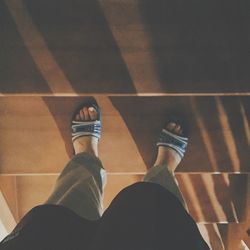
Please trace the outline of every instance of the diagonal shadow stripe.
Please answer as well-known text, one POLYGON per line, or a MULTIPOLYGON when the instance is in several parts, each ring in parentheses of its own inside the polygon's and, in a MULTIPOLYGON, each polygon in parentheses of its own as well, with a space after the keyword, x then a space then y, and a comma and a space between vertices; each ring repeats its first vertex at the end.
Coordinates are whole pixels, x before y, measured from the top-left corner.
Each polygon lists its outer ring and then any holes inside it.
POLYGON ((232 132, 227 114, 226 115, 225 109, 222 102, 221 101, 220 97, 215 97, 216 105, 218 111, 218 115, 219 119, 221 125, 225 143, 227 148, 227 151, 229 155, 230 159, 232 163, 233 170, 237 172, 238 171, 240 171, 240 160, 238 154, 237 147, 236 149, 235 139, 232 133, 232 132))
MULTIPOLYGON (((234 203, 235 199, 234 200, 235 193, 231 192, 237 187, 233 186, 233 188, 228 181, 227 183, 227 179, 231 177, 224 175, 216 175, 212 178, 214 185, 214 189, 215 195, 228 221, 232 221, 239 222, 240 212, 237 208, 236 210, 238 204, 234 203), (222 193, 221 190, 225 190, 222 193)), ((240 199, 245 199, 245 197, 244 193, 241 194, 242 198, 240 199)), ((241 177, 241 181, 244 181, 244 177, 243 180, 241 177)))
POLYGON ((46 80, 52 92, 59 92, 74 93, 70 83, 67 79, 62 71, 57 64, 50 52, 41 34, 37 28, 34 24, 22 0, 8 0, 4 2, 8 7, 10 12, 23 39, 24 43, 28 49, 32 57, 40 71, 46 80))
POLYGON ((247 220, 247 213, 249 213, 249 208, 247 203, 249 198, 249 193, 248 189, 249 181, 249 174, 231 175, 233 174, 229 175, 229 186, 231 194, 232 204, 233 202, 238 218, 239 222, 243 222, 247 220))
MULTIPOLYGON (((73 149, 72 145, 70 128, 71 120, 76 108, 82 103, 96 100, 98 104, 101 108, 103 113, 104 113, 103 118, 104 120, 102 125, 103 129, 102 139, 100 142, 100 152, 102 160, 104 164, 110 167, 110 165, 115 166, 111 161, 114 162, 121 159, 126 159, 126 150, 133 150, 129 155, 133 155, 134 159, 133 161, 139 165, 133 171, 135 174, 140 169, 139 173, 145 173, 146 168, 137 149, 136 145, 125 124, 122 118, 119 113, 112 104, 108 97, 100 96, 102 97, 96 96, 96 98, 92 97, 51 97, 44 97, 42 98, 53 118, 64 142, 66 151, 70 159, 73 155, 73 149), (115 144, 119 149, 119 146, 127 146, 119 154, 115 155, 111 152, 109 152, 109 146, 104 146, 109 144, 108 140, 110 140, 109 136, 104 135, 106 130, 110 136, 108 125, 111 125, 111 130, 114 125, 118 128, 120 133, 126 138, 126 144, 120 142, 122 138, 112 137, 112 144, 115 144), (116 124, 105 124, 105 119, 107 121, 105 116, 109 117, 108 113, 111 114, 111 120, 112 116, 116 116, 116 124), (114 158, 110 158, 111 155, 114 158)), ((130 170, 126 169, 126 164, 117 168, 111 168, 112 172, 121 172, 121 167, 123 172, 132 172, 131 169, 135 166, 127 166, 130 170)), ((117 129, 115 132, 117 133, 117 129)))
POLYGON ((204 212, 206 221, 220 221, 220 217, 218 214, 218 210, 217 212, 214 205, 214 200, 210 195, 206 184, 202 175, 192 175, 192 177, 191 178, 193 183, 195 183, 196 189, 195 187, 196 194, 198 197, 202 197, 202 198, 204 202, 206 201, 207 206, 202 206, 203 214, 204 212))
POLYGON ((139 94, 148 93, 146 94, 155 93, 161 93, 162 91, 161 83, 158 78, 158 71, 157 73, 154 57, 151 50, 151 40, 148 34, 141 15, 138 1, 101 1, 99 0, 108 22, 109 26, 121 52, 121 55, 127 66, 137 92, 139 94))
MULTIPOLYGON (((195 97, 195 104, 198 111, 202 120, 205 130, 203 131, 209 131, 208 138, 204 138, 209 140, 212 154, 210 154, 210 161, 216 161, 218 169, 218 171, 232 172, 239 171, 239 162, 248 161, 249 157, 247 151, 248 146, 244 144, 240 146, 242 150, 241 154, 238 154, 237 149, 235 143, 237 140, 237 134, 244 134, 244 130, 242 129, 242 125, 236 126, 237 121, 233 119, 229 120, 229 117, 239 117, 240 111, 240 107, 238 104, 235 108, 229 109, 227 114, 221 101, 218 102, 218 98, 210 97, 195 97), (230 126, 234 126, 235 131, 233 134, 230 126)), ((226 101, 229 106, 234 104, 237 100, 238 97, 225 97, 226 101)))
MULTIPOLYGON (((126 162, 124 166, 124 167, 128 168, 129 167, 130 171, 130 172, 136 173, 139 169, 139 173, 145 173, 146 169, 146 166, 142 158, 138 148, 131 134, 129 129, 120 112, 113 104, 110 97, 101 97, 95 96, 95 98, 101 106, 102 106, 111 113, 117 116, 116 125, 115 123, 116 128, 119 128, 119 132, 121 136, 122 134, 126 140, 125 148, 122 149, 121 155, 117 154, 115 158, 119 157, 123 158, 125 155, 125 157, 129 155, 133 158, 133 162, 132 171, 131 171, 131 167, 128 166, 126 162), (134 166, 135 168, 134 170, 133 168, 134 166)), ((113 139, 113 143, 119 145, 120 145, 120 140, 122 139, 118 137, 114 138, 113 139)))
POLYGON ((65 147, 68 157, 70 158, 72 157, 74 153, 72 143, 70 126, 73 113, 74 113, 75 108, 79 106, 79 104, 85 101, 93 100, 93 98, 89 97, 81 98, 83 97, 68 97, 66 98, 68 99, 56 97, 58 98, 48 97, 42 97, 42 99, 47 107, 53 118, 60 134, 64 142, 65 147), (67 105, 65 105, 65 100, 67 103, 67 105))
POLYGON ((220 233, 222 236, 223 242, 226 250, 227 249, 231 250, 238 249, 245 249, 243 246, 241 241, 243 237, 242 236, 242 230, 243 224, 219 224, 218 226, 220 233))
POLYGON ((201 233, 206 240, 211 250, 225 250, 223 241, 220 233, 218 229, 218 225, 214 223, 210 224, 198 224, 198 226, 200 230, 201 233))
POLYGON ((209 135, 209 133, 205 124, 202 118, 202 116, 197 107, 198 106, 196 101, 194 97, 191 97, 190 100, 191 105, 197 124, 199 128, 199 132, 201 133, 201 137, 206 148, 206 149, 211 166, 214 171, 219 171, 219 167, 215 156, 215 153, 213 145, 209 135))
POLYGON ((16 178, 16 176, 4 176, 0 175, 0 191, 5 199, 10 211, 13 216, 15 221, 18 222, 19 218, 19 213, 17 197, 16 178))
MULTIPOLYGON (((214 97, 195 97, 193 104, 189 97, 112 97, 111 99, 114 105, 120 112, 130 131, 145 162, 149 168, 152 164, 155 156, 156 150, 155 144, 161 130, 170 114, 180 114, 185 116, 190 126, 190 142, 184 158, 177 170, 182 172, 209 172, 213 171, 224 172, 232 172, 234 171, 224 138, 223 131, 224 127, 221 127, 214 97), (203 126, 201 127, 197 118, 202 121, 203 126), (198 112, 194 112, 193 108, 194 104, 198 112), (206 133, 206 138, 202 137, 202 133, 206 133)), ((245 150, 240 157, 248 160, 248 155, 245 150)), ((229 102, 234 100, 234 97, 227 97, 229 102)), ((241 112, 238 110, 233 110, 230 112, 241 112)))
POLYGON ((212 249, 224 250, 224 246, 225 247, 222 240, 220 233, 218 229, 218 226, 215 224, 211 224, 213 225, 205 225, 208 231, 209 236, 212 249))
MULTIPOLYGON (((75 92, 80 93, 134 93, 136 92, 126 66, 121 56, 121 54, 100 6, 97 0, 77 1, 58 0, 52 1, 47 0, 41 1, 37 1, 23 0, 33 22, 41 34, 51 54, 66 78, 70 83, 75 92)), ((59 89, 63 93, 63 89, 59 85, 59 89)))
POLYGON ((188 1, 182 0, 177 1, 165 0, 148 0, 150 1, 139 0, 139 7, 146 27, 151 39, 159 77, 165 92, 186 93, 197 93, 201 92, 214 93, 218 93, 249 92, 250 88, 249 82, 250 78, 250 74, 249 67, 250 65, 249 54, 244 52, 249 51, 248 32, 249 17, 248 13, 249 7, 248 1, 242 0, 237 1, 233 0, 226 1, 210 0, 199 1, 195 0, 188 1))
MULTIPOLYGON (((25 45, 20 34, 13 18, 10 11, 9 11, 5 1, 0 1, 0 21, 1 25, 0 34, 1 40, 0 55, 0 70, 1 74, 0 79, 0 91, 5 94, 12 93, 34 93, 39 91, 41 93, 51 93, 51 91, 43 76, 39 71, 39 69, 36 64, 25 45)), ((11 1, 7 1, 8 5, 11 1)))
MULTIPOLYGON (((226 126, 230 127, 226 130, 229 130, 225 136, 230 149, 229 151, 234 151, 230 153, 232 159, 238 157, 238 161, 234 160, 235 169, 238 165, 238 168, 241 172, 248 171, 250 168, 249 166, 250 158, 249 154, 247 153, 250 149, 249 139, 248 137, 250 132, 248 123, 247 119, 247 115, 243 105, 241 105, 243 98, 241 97, 235 97, 234 99, 230 100, 224 97, 220 97, 220 105, 222 106, 224 115, 227 117, 228 125, 226 126)), ((250 97, 245 98, 246 105, 250 106, 250 97)))
POLYGON ((187 174, 180 174, 182 175, 178 175, 177 178, 181 188, 181 191, 183 194, 188 206, 189 212, 195 220, 196 221, 203 222, 207 221, 205 219, 205 215, 203 212, 199 198, 196 193, 194 184, 192 182, 191 176, 187 174))
POLYGON ((0 224, 2 224, 7 233, 9 233, 15 228, 16 224, 17 224, 15 219, 5 199, 0 189, 0 199, 1 203, 0 212, 0 224))
POLYGON ((250 114, 249 116, 247 115, 245 107, 242 101, 240 101, 240 112, 242 117, 244 129, 246 138, 249 148, 250 148, 250 129, 249 120, 250 114))

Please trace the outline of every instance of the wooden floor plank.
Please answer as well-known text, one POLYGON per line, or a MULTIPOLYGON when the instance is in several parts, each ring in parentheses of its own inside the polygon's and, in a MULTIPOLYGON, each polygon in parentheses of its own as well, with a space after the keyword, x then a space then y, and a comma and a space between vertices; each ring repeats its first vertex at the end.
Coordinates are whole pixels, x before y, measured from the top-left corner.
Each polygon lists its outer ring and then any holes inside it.
POLYGON ((248 6, 245 0, 231 0, 226 2, 214 0, 206 0, 202 3, 193 0, 189 4, 184 0, 176 2, 168 0, 132 1, 97 1, 87 0, 80 2, 76 0, 71 1, 61 0, 59 9, 56 1, 42 0, 37 1, 25 0, 21 1, 12 0, 1 2, 0 9, 1 22, 4 26, 0 33, 2 39, 1 54, 1 64, 0 93, 37 93, 41 94, 96 93, 141 93, 246 93, 250 92, 249 82, 250 76, 249 70, 250 63, 249 54, 244 52, 249 50, 248 35, 249 17, 247 13, 248 6), (59 84, 60 79, 65 84, 59 84))
POLYGON ((32 176, 34 177, 27 176, 17 177, 17 188, 18 200, 19 216, 19 220, 32 208, 36 206, 41 205, 46 201, 52 191, 54 185, 57 178, 58 177, 54 175, 52 176, 32 176))
MULTIPOLYGON (((0 224, 2 228, 3 226, 4 231, 3 233, 9 233, 14 229, 16 225, 16 221, 5 199, 0 189, 0 224)), ((2 238, 2 232, 0 235, 1 239, 2 238)))
MULTIPOLYGON (((113 97, 109 100, 105 97, 100 97, 99 101, 102 108, 103 134, 100 144, 100 156, 107 171, 111 173, 144 173, 153 163, 156 153, 155 143, 164 124, 169 114, 174 113, 181 114, 186 117, 190 127, 190 142, 185 156, 176 172, 238 172, 249 173, 249 142, 248 134, 250 97, 219 97, 224 110, 223 119, 227 119, 226 127, 221 120, 215 97, 198 97, 194 98, 184 97, 113 97), (113 101, 108 105, 104 100, 113 101), (245 108, 245 112, 241 113, 241 107, 245 108), (232 159, 237 157, 237 165, 232 159), (233 141, 234 147, 229 147, 233 141), (206 132, 206 138, 202 134, 206 132)), ((70 131, 70 123, 72 115, 77 107, 86 98, 78 97, 49 97, 45 98, 35 97, 1 97, 0 102, 0 163, 0 170, 1 174, 58 173, 73 155, 70 131)))
POLYGON ((41 98, 31 98, 19 99, 12 103, 10 99, 2 99, 1 108, 1 142, 1 172, 23 172, 24 169, 34 171, 43 172, 47 172, 53 169, 56 170, 55 165, 57 166, 61 165, 61 168, 57 168, 60 172, 68 158, 65 153, 64 142, 61 137, 54 120, 46 106, 41 98), (42 148, 47 149, 42 152, 42 148))
POLYGON ((16 178, 15 176, 0 176, 0 189, 13 216, 16 221, 18 221, 19 217, 18 205, 17 201, 16 178))
POLYGON ((190 141, 184 158, 177 170, 182 172, 209 171, 218 171, 249 172, 249 156, 248 152, 250 147, 248 138, 250 97, 146 97, 112 97, 111 99, 114 105, 121 114, 131 133, 148 168, 152 163, 152 153, 155 149, 155 145, 158 135, 168 118, 172 115, 178 115, 185 118, 188 124, 190 141), (216 100, 220 100, 220 110, 216 100), (243 105, 245 113, 240 112, 243 105), (220 111, 223 107, 223 115, 220 111), (224 120, 227 120, 226 127, 224 120), (234 157, 237 160, 235 165, 234 157))
POLYGON ((246 221, 246 217, 247 207, 246 202, 248 194, 247 187, 247 181, 248 175, 220 174, 178 174, 176 176, 183 194, 186 199, 190 213, 192 214, 196 221, 204 222, 209 221, 234 222, 241 222, 246 221))
MULTIPOLYGON (((177 179, 187 203, 190 213, 197 222, 208 223, 214 222, 223 223, 232 223, 230 222, 242 223, 246 223, 246 206, 247 192, 246 188, 247 184, 247 175, 223 174, 177 174, 177 179), (239 190, 241 194, 240 198, 235 194, 235 190, 239 190), (198 210, 202 211, 203 217, 199 216, 198 210), (229 180, 229 183, 224 183, 225 179, 229 180), (194 194, 192 188, 196 190, 194 194)), ((44 176, 36 175, 30 176, 17 176, 17 196, 19 215, 19 219, 33 207, 45 202, 52 190, 58 175, 48 175, 44 176)), ((108 174, 108 182, 104 194, 104 208, 106 209, 115 196, 124 188, 143 179, 143 175, 123 175, 115 174, 117 175, 108 174)))
POLYGON ((209 223, 211 224, 198 224, 201 233, 208 244, 211 250, 240 250, 247 249, 244 244, 245 244, 242 240, 244 232, 244 225, 243 223, 237 224, 235 223, 223 224, 209 223))

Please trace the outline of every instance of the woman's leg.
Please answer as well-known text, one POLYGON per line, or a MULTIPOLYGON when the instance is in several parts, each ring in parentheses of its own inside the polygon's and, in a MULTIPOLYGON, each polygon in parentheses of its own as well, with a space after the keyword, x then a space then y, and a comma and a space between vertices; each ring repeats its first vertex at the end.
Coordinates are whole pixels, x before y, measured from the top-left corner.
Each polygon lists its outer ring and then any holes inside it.
MULTIPOLYGON (((158 146, 158 154, 155 162, 153 166, 149 170, 145 176, 144 179, 145 182, 150 182, 159 184, 164 187, 176 196, 181 202, 186 209, 187 209, 186 203, 180 190, 176 179, 174 175, 174 172, 179 163, 180 163, 181 159, 180 155, 174 150, 171 148, 162 146, 158 146)), ((171 122, 167 124, 166 129, 171 132, 177 135, 182 135, 182 128, 178 124, 174 122, 171 122)))
MULTIPOLYGON (((66 166, 57 180, 53 191, 45 204, 55 204, 64 206, 72 210, 79 215, 87 219, 94 220, 98 219, 101 217, 103 210, 103 189, 106 182, 106 172, 103 167, 100 160, 98 158, 98 138, 91 136, 83 136, 76 139, 73 144, 75 152, 75 155, 66 166)), ((88 108, 84 106, 75 117, 75 121, 93 121, 97 119, 97 111, 92 107, 88 108)))

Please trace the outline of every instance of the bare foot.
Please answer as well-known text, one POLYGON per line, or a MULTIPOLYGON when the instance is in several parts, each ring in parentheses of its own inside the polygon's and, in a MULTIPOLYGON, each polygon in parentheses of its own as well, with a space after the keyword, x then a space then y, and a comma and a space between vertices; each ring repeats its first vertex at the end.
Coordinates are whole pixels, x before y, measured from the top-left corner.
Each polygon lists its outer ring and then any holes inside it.
MULTIPOLYGON (((93 136, 83 136, 74 140, 73 145, 75 152, 75 154, 80 154, 78 153, 86 152, 92 154, 97 157, 98 157, 98 138, 97 138, 93 136)), ((97 118, 97 112, 94 107, 92 107, 86 108, 88 107, 83 107, 78 113, 75 118, 76 121, 95 121, 97 118)))
MULTIPOLYGON (((158 146, 158 152, 156 160, 154 164, 154 166, 159 166, 165 164, 167 165, 168 169, 172 172, 174 172, 179 163, 180 163, 181 159, 180 155, 174 150, 174 149, 162 146, 158 146)), ((174 122, 171 122, 167 124, 166 129, 171 132, 177 135, 182 136, 183 136, 183 132, 182 128, 178 124, 174 122)))

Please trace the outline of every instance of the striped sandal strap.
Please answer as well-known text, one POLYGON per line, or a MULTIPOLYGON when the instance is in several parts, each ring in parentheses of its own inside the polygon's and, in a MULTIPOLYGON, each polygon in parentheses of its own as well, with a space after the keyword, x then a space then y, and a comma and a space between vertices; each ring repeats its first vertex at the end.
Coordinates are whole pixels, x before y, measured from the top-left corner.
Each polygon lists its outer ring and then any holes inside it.
POLYGON ((174 150, 179 154, 182 159, 186 150, 188 142, 188 138, 186 137, 180 136, 173 133, 165 129, 163 129, 160 134, 159 139, 157 143, 157 147, 160 146, 168 147, 173 149, 174 150))

